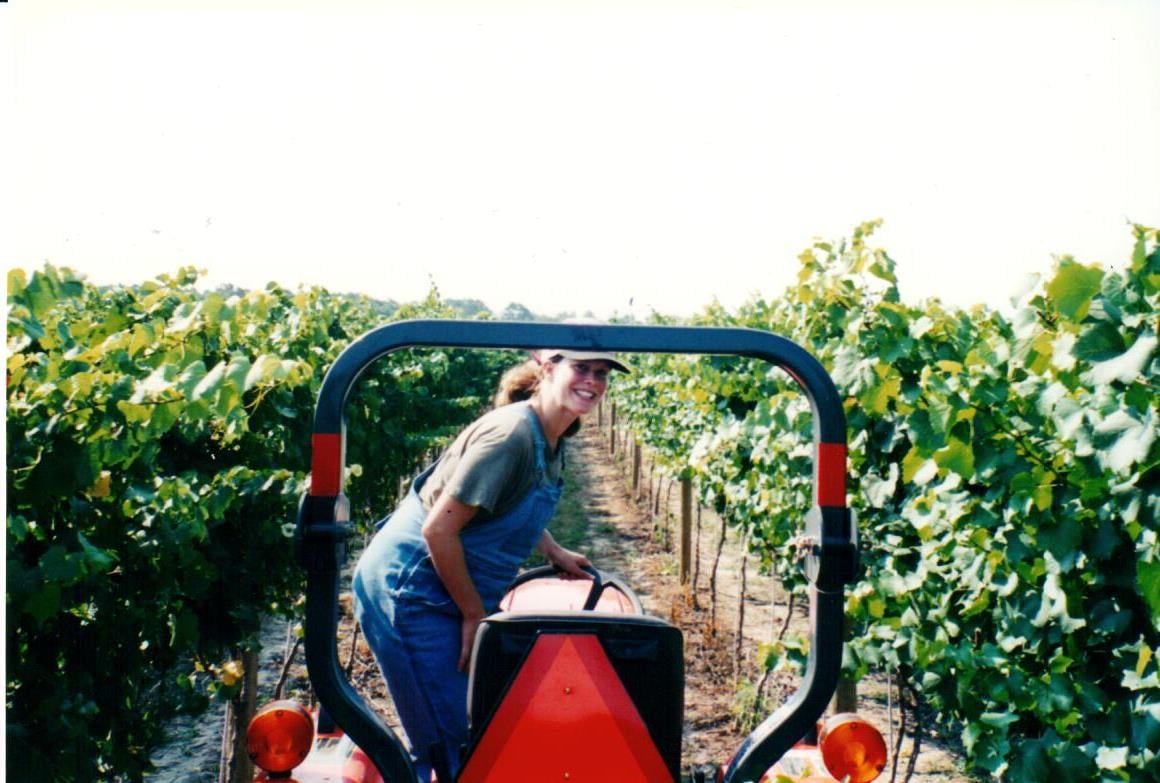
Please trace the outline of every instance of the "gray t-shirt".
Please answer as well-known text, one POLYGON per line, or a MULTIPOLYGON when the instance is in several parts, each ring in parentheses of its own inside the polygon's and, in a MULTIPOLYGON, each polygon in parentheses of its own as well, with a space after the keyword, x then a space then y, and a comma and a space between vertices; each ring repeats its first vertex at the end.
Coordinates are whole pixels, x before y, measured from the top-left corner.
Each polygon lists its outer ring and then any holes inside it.
MULTIPOLYGON (((535 441, 532 423, 525 412, 528 403, 522 402, 504 406, 487 413, 466 428, 440 457, 433 472, 418 491, 425 508, 430 509, 443 492, 448 492, 463 504, 480 507, 475 520, 482 521, 502 515, 516 506, 535 485, 535 441)), ((558 481, 562 471, 562 442, 553 454, 546 445, 545 459, 549 480, 558 481)))

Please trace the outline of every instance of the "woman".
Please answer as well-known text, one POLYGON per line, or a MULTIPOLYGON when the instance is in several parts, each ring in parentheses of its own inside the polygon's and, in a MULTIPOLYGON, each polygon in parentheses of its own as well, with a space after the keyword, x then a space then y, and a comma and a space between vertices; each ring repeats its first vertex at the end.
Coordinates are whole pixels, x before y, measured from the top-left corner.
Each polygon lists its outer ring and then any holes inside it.
POLYGON ((459 750, 467 741, 467 665, 480 620, 497 609, 504 590, 534 549, 565 573, 585 577, 586 557, 560 546, 546 529, 562 490, 563 439, 577 431, 580 417, 594 408, 604 396, 610 370, 628 371, 611 353, 550 350, 504 374, 496 399, 496 407, 465 429, 437 461, 416 479, 410 492, 374 538, 358 562, 353 582, 356 616, 383 673, 409 741, 419 779, 428 782, 433 767, 455 776, 459 767, 459 750))

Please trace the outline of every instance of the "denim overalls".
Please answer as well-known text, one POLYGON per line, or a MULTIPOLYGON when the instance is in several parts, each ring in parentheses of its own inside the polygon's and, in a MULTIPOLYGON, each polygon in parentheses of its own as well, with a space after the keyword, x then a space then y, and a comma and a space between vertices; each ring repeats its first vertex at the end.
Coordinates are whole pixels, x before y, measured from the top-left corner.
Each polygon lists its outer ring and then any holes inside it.
MULTIPOLYGON (((420 781, 430 781, 433 753, 442 753, 453 776, 459 772, 459 749, 467 742, 467 675, 457 669, 461 646, 462 616, 434 569, 420 529, 427 515, 417 491, 433 470, 433 465, 417 478, 407 496, 373 539, 358 562, 353 581, 355 614, 386 681, 406 733, 420 781)), ((506 588, 538 542, 559 500, 563 481, 553 483, 548 477, 545 454, 546 440, 535 412, 524 406, 534 434, 537 478, 534 488, 511 510, 486 522, 468 524, 461 533, 469 573, 487 612, 495 612, 506 588)))

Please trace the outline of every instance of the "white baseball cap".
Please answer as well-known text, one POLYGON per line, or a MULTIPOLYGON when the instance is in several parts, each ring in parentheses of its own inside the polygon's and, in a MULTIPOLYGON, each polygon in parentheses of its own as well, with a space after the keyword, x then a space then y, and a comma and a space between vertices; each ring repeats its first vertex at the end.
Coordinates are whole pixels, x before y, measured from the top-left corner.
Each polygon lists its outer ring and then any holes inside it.
POLYGON ((628 366, 621 361, 615 353, 594 351, 593 352, 562 349, 543 349, 537 357, 540 362, 553 360, 560 358, 576 361, 605 361, 614 369, 627 373, 631 372, 628 366))

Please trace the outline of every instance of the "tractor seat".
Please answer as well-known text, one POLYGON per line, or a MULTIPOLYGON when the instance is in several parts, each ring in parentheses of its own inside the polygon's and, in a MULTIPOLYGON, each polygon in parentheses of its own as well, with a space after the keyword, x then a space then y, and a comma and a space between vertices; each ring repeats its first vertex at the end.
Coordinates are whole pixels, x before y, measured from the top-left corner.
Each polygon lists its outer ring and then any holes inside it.
POLYGON ((473 651, 468 687, 469 745, 458 783, 487 783, 535 778, 547 780, 586 779, 615 780, 625 783, 659 783, 679 780, 684 688, 683 641, 680 630, 657 618, 586 611, 561 611, 530 614, 498 613, 481 622, 473 651))

